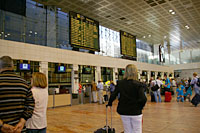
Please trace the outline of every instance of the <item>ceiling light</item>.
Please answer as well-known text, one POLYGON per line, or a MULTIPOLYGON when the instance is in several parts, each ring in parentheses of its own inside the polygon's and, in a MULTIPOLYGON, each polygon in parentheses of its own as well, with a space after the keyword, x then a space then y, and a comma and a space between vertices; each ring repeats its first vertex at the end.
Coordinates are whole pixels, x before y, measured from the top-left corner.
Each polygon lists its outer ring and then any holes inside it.
POLYGON ((146 36, 143 36, 143 38, 146 38, 146 36))
POLYGON ((32 31, 29 32, 32 33, 32 31))
POLYGON ((9 36, 10 34, 11 33, 6 34, 9 36))
POLYGON ((172 10, 171 8, 169 11, 170 13, 174 11, 172 10))
POLYGON ((168 36, 164 36, 164 39, 168 38, 166 37, 168 36))
POLYGON ((37 35, 37 32, 35 32, 35 35, 37 35))
POLYGON ((148 35, 149 39, 151 36, 152 35, 148 35))
POLYGON ((191 28, 187 25, 185 25, 186 30, 187 29, 189 29, 191 28))
POLYGON ((0 32, 3 34, 4 34, 4 32, 0 32))
POLYGON ((7 36, 8 35, 5 35, 5 39, 7 36))
POLYGON ((176 13, 174 11, 170 13, 173 15, 176 13))

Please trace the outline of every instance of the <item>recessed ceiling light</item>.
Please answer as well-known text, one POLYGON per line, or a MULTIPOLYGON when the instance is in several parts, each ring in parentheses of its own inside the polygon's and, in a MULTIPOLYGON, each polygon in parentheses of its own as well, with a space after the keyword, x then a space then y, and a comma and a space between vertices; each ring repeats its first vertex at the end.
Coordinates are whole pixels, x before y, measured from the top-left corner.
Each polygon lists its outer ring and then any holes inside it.
POLYGON ((172 10, 171 8, 169 11, 170 13, 174 11, 172 10))
POLYGON ((143 38, 146 38, 146 36, 143 36, 143 38))
POLYGON ((7 36, 8 35, 5 35, 5 39, 7 36))
POLYGON ((152 35, 148 35, 149 39, 151 36, 152 35))
POLYGON ((32 31, 29 32, 32 33, 32 31))
POLYGON ((185 28, 189 29, 191 28, 187 25, 185 25, 185 28))
POLYGON ((35 32, 35 36, 37 33, 38 32, 35 32))
POLYGON ((175 13, 175 11, 171 12, 172 15, 176 14, 175 13))
POLYGON ((10 34, 11 33, 6 34, 9 36, 10 34))
POLYGON ((164 36, 164 39, 168 38, 166 37, 168 36, 164 36))

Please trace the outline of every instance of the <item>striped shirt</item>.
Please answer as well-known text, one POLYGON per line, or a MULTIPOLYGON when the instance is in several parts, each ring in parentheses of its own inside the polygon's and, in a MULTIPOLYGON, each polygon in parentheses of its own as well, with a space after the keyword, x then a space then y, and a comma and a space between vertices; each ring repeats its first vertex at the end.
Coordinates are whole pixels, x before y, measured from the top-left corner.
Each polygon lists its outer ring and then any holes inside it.
POLYGON ((25 80, 15 74, 14 72, 10 71, 3 71, 0 75, 0 118, 4 123, 9 124, 14 126, 19 122, 20 118, 24 118, 26 120, 29 118, 31 118, 34 108, 34 101, 32 93, 30 89, 30 87, 25 80))

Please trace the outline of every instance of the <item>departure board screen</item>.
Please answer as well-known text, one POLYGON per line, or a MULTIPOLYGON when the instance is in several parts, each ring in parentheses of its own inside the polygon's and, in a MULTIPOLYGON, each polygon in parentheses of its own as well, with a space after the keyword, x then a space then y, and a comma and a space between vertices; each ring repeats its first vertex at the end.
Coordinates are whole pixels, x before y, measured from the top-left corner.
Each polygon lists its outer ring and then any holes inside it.
POLYGON ((73 47, 82 48, 94 51, 100 51, 99 42, 99 22, 98 22, 94 20, 77 13, 71 12, 70 13, 70 43, 73 47))
POLYGON ((121 54, 125 56, 134 57, 136 58, 137 57, 136 46, 136 36, 135 36, 123 31, 120 31, 120 42, 121 50, 121 54))

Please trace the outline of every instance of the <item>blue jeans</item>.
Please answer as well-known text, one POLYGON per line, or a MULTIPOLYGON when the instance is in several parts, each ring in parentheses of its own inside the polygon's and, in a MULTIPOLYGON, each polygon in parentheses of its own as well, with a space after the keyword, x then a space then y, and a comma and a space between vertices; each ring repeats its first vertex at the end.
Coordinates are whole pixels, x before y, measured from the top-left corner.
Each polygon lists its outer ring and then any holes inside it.
POLYGON ((42 128, 44 129, 27 129, 27 133, 46 133, 46 128, 42 128))
POLYGON ((153 91, 156 103, 157 102, 159 102, 157 101, 161 102, 161 99, 160 90, 156 90, 158 91, 153 91), (159 99, 156 97, 159 96, 159 99))

